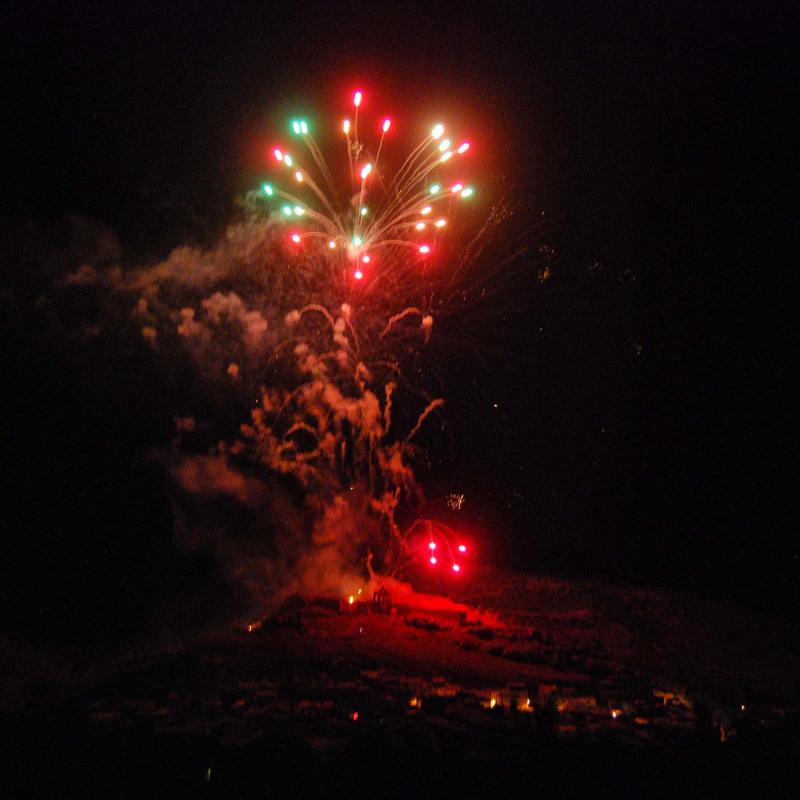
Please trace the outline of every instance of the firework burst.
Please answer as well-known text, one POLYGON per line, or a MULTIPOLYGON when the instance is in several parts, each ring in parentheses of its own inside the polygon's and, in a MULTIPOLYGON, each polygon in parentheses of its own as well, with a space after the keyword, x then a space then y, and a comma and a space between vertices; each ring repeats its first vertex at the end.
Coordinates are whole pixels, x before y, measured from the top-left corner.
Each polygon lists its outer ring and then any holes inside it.
POLYGON ((457 171, 458 162, 470 151, 470 141, 448 137, 443 123, 434 123, 428 135, 413 148, 394 173, 385 170, 387 140, 393 131, 393 120, 385 118, 369 128, 375 129, 371 144, 359 135, 359 112, 365 97, 359 89, 353 94, 353 114, 342 122, 339 130, 346 152, 349 179, 345 188, 337 183, 306 119, 295 119, 290 124, 291 133, 304 148, 307 163, 282 145, 271 148, 271 158, 282 171, 283 181, 265 182, 253 198, 267 201, 269 212, 289 224, 286 240, 290 248, 324 260, 336 277, 348 284, 359 283, 365 293, 383 284, 395 284, 420 263, 429 262, 435 255, 457 204, 475 197, 475 188, 464 181, 457 171))

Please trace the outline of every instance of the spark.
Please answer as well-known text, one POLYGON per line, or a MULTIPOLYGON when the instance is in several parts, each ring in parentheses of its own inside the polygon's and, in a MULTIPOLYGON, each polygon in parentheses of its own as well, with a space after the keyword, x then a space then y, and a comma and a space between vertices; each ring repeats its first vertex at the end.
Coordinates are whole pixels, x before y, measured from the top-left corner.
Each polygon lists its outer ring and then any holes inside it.
POLYGON ((467 549, 465 545, 462 544, 457 547, 458 551, 462 553, 466 553, 467 549))
POLYGON ((431 541, 428 546, 430 550, 435 550, 437 546, 435 542, 433 541, 431 541))
POLYGON ((471 146, 469 142, 464 142, 458 147, 457 152, 458 154, 462 154, 466 152, 470 147, 471 146))
POLYGON ((443 135, 444 131, 444 126, 440 123, 434 126, 431 132, 431 136, 434 140, 438 140, 443 135))
POLYGON ((293 165, 293 160, 290 154, 283 154, 283 161, 287 166, 291 168, 293 165))
POLYGON ((474 189, 471 187, 466 187, 460 194, 461 198, 466 198, 471 197, 474 193, 474 189))
POLYGON ((303 182, 303 173, 299 170, 298 169, 295 173, 295 177, 298 182, 303 182))
POLYGON ((353 97, 353 103, 356 108, 360 107, 363 98, 363 94, 361 90, 356 90, 353 97))
POLYGON ((368 210, 366 207, 362 207, 360 210, 360 212, 361 216, 365 216, 368 212, 368 210))
POLYGON ((363 244, 363 240, 358 236, 354 236, 352 240, 352 243, 354 247, 359 247, 363 244))
POLYGON ((431 556, 429 560, 430 564, 435 566, 438 562, 438 558, 437 560, 436 556, 431 556))
POLYGON ((355 279, 359 281, 363 279, 363 272, 360 270, 355 270, 354 275, 355 279))
POLYGON ((427 245, 423 245, 419 247, 419 252, 422 254, 428 254, 430 251, 430 247, 427 245))
POLYGON ((343 131, 346 135, 349 134, 350 130, 350 126, 351 124, 349 119, 345 119, 342 126, 343 130, 343 131))
POLYGON ((440 162, 443 163, 447 162, 452 156, 453 155, 452 151, 447 151, 445 152, 444 152, 440 159, 440 162))
POLYGON ((282 162, 284 157, 282 151, 278 148, 273 149, 273 154, 277 161, 282 162))
POLYGON ((362 258, 362 262, 366 264, 370 263, 371 261, 371 257, 368 255, 364 255, 362 258))
POLYGON ((415 225, 415 229, 419 231, 421 231, 425 229, 426 228, 426 224, 424 222, 420 222, 415 225))
POLYGON ((268 196, 272 196, 274 193, 274 191, 271 185, 267 183, 264 183, 262 187, 263 192, 268 196))
POLYGON ((432 210, 432 206, 429 205, 424 207, 420 210, 421 215, 426 215, 430 214, 432 210))
POLYGON ((292 124, 292 128, 294 133, 296 134, 300 134, 301 130, 299 121, 293 121, 292 124))
POLYGON ((445 226, 446 224, 446 220, 444 219, 440 219, 436 221, 435 225, 437 228, 441 228, 445 226))
POLYGON ((282 208, 282 212, 284 215, 291 216, 292 212, 292 210, 290 206, 283 206, 282 208))
POLYGON ((298 216, 302 216, 305 213, 303 208, 299 206, 295 206, 293 210, 294 210, 294 214, 298 216))
POLYGON ((439 151, 443 153, 449 149, 451 143, 450 139, 443 139, 438 146, 439 151))
POLYGON ((301 236, 296 233, 291 236, 291 240, 295 243, 300 243, 301 241, 301 236))
POLYGON ((441 184, 437 183, 436 183, 432 185, 431 185, 429 189, 430 194, 436 194, 440 192, 441 190, 441 184))
POLYGON ((451 188, 451 192, 456 193, 457 193, 461 192, 464 188, 463 184, 461 183, 455 183, 451 188))
POLYGON ((363 181, 368 177, 372 170, 372 164, 368 163, 361 171, 360 176, 363 181))
POLYGON ((330 250, 336 249, 337 245, 335 241, 336 240, 331 240, 328 242, 328 246, 330 250))
POLYGON ((302 134, 307 135, 309 131, 308 126, 306 121, 301 121, 300 125, 302 134))
POLYGON ((456 563, 455 562, 452 566, 452 570, 457 573, 460 572, 460 565, 456 563))
POLYGON ((382 129, 383 133, 389 132, 388 131, 391 125, 391 120, 387 118, 383 121, 382 125, 382 129))

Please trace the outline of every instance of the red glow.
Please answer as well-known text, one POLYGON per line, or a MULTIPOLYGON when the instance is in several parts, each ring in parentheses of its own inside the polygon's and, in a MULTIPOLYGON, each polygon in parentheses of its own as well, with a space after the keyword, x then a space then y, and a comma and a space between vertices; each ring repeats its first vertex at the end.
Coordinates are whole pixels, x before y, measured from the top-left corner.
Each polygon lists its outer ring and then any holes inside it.
POLYGON ((291 236, 291 240, 298 245, 301 241, 301 236, 296 233, 291 236))
POLYGON ((463 545, 459 545, 458 548, 459 552, 464 553, 466 553, 467 549, 465 545, 461 544, 463 545))
POLYGON ((460 567, 459 565, 454 563, 452 566, 452 570, 457 573, 460 572, 460 567))
POLYGON ((431 550, 435 550, 437 546, 435 542, 431 541, 428 546, 431 550))
POLYGON ((431 556, 429 560, 431 565, 435 565, 438 563, 438 559, 434 556, 431 556))
POLYGON ((430 251, 430 247, 427 245, 423 245, 419 248, 419 252, 422 254, 428 254, 430 251))
POLYGON ((382 125, 382 129, 384 133, 388 131, 391 125, 391 120, 387 118, 383 121, 382 125))
POLYGON ((357 711, 353 711, 350 716, 351 716, 352 721, 358 721, 359 717, 359 712, 357 711))

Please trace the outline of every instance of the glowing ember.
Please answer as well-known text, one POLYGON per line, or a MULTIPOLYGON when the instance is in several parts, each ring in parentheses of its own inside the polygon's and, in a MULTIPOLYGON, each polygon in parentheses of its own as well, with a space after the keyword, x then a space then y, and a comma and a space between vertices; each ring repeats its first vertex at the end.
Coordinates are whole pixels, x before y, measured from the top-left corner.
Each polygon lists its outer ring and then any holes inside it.
POLYGON ((458 551, 462 553, 466 553, 467 549, 465 545, 462 544, 458 546, 458 551))
POLYGON ((435 550, 437 546, 435 542, 431 541, 428 546, 431 550, 435 550))
POLYGON ((460 566, 459 564, 454 563, 452 566, 452 570, 457 573, 460 572, 461 567, 460 566))
POLYGON ((431 556, 429 560, 430 564, 435 566, 438 562, 438 560, 435 556, 431 556))

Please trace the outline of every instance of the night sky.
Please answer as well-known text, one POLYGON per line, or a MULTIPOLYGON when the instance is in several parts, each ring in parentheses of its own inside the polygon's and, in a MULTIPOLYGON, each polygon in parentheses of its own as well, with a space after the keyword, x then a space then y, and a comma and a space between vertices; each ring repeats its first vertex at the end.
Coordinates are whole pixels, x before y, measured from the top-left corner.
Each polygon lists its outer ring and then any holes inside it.
MULTIPOLYGON (((466 121, 483 145, 481 181, 516 202, 515 233, 528 244, 529 293, 503 298, 504 314, 485 331, 487 352, 504 354, 476 372, 453 377, 447 399, 459 412, 434 444, 426 485, 432 507, 452 490, 465 493, 463 520, 513 566, 685 588, 786 612, 797 599, 796 423, 789 392, 796 363, 786 285, 790 166, 796 147, 797 64, 792 52, 799 21, 789 4, 681 3, 426 4, 265 3, 241 9, 231 4, 30 2, 5 4, 2 26, 3 231, 2 266, 4 425, 4 575, 6 625, 26 606, 52 610, 89 579, 95 599, 110 595, 133 616, 161 602, 164 584, 182 571, 170 543, 164 490, 141 454, 168 439, 172 412, 147 364, 74 349, 42 324, 36 299, 49 282, 97 252, 91 231, 113 230, 125 264, 152 263, 180 244, 211 244, 236 213, 234 200, 265 174, 262 143, 288 110, 300 104, 337 115, 357 82, 401 115, 439 109, 466 121)), ((77 611, 102 614, 86 599, 77 611)))

